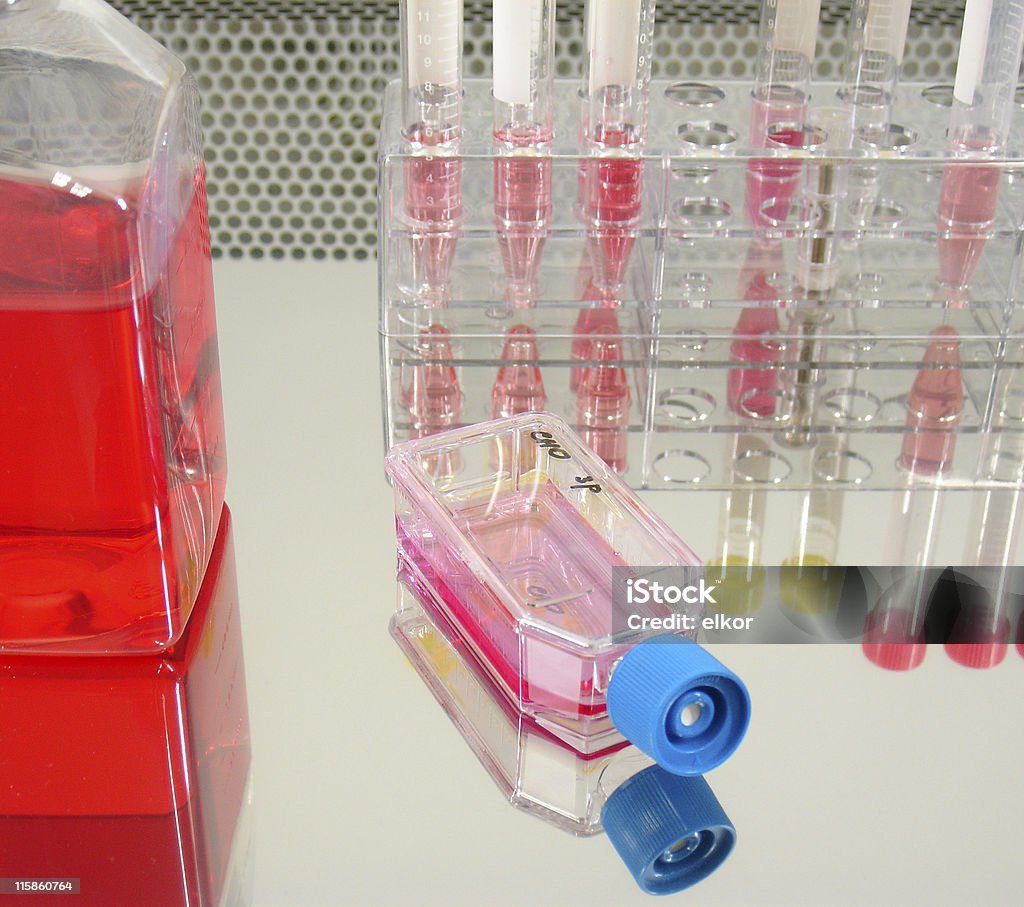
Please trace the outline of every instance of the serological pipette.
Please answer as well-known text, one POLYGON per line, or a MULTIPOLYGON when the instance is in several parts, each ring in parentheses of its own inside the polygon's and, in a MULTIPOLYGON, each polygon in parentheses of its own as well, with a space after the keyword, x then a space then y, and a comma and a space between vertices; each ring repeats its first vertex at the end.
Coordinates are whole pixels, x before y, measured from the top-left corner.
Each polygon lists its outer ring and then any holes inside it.
MULTIPOLYGON (((1024 0, 967 0, 958 58, 948 137, 948 152, 954 157, 996 157, 1004 150, 1010 126, 1024 40, 1024 0)), ((939 279, 950 304, 961 305, 967 301, 967 291, 985 246, 987 235, 996 217, 1002 170, 996 163, 950 163, 944 169, 937 222, 938 230, 939 279)))
MULTIPOLYGON (((847 47, 839 96, 849 115, 851 141, 853 145, 881 153, 897 151, 906 146, 907 132, 892 128, 892 108, 904 52, 911 8, 911 0, 853 0, 846 37, 847 47)), ((865 225, 873 215, 879 194, 880 172, 879 167, 868 162, 849 167, 846 183, 847 207, 856 226, 865 225)))
POLYGON ((852 0, 840 98, 849 106, 853 114, 853 130, 881 129, 889 125, 893 100, 904 53, 912 0, 852 0))
POLYGON ((586 13, 586 38, 587 54, 583 84, 584 105, 582 129, 585 153, 590 156, 583 169, 583 210, 592 254, 595 286, 613 294, 623 283, 641 213, 643 188, 641 154, 646 134, 648 102, 652 62, 655 0, 617 0, 613 2, 588 1, 586 13))
MULTIPOLYGON (((768 131, 782 124, 796 126, 805 125, 821 0, 762 0, 749 141, 751 147, 757 149, 786 144, 786 131, 775 129, 771 143, 768 131)), ((748 167, 747 200, 748 215, 755 226, 765 226, 766 217, 775 212, 780 220, 788 209, 790 200, 798 187, 800 171, 799 164, 773 159, 754 159, 748 167)), ((794 141, 799 141, 799 130, 793 130, 794 141)))
POLYGON ((400 8, 403 51, 403 125, 409 153, 405 163, 405 208, 412 236, 416 282, 430 305, 443 305, 448 295, 450 273, 462 217, 461 162, 458 157, 462 135, 462 0, 402 0, 400 8))
POLYGON ((510 301, 516 307, 527 307, 535 301, 541 259, 550 223, 552 207, 550 143, 553 137, 553 97, 555 0, 494 0, 493 132, 496 154, 494 164, 494 200, 496 225, 510 301))

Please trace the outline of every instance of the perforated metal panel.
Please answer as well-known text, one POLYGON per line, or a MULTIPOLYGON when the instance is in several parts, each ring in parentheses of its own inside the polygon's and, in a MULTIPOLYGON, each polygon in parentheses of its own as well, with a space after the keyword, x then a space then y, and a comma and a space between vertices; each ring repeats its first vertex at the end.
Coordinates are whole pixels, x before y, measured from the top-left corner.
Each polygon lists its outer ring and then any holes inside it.
MULTIPOLYGON (((385 84, 399 73, 398 3, 336 0, 115 0, 115 5, 182 58, 198 78, 203 98, 214 254, 232 257, 367 259, 376 248, 375 161, 379 109, 385 84)), ((660 0, 653 69, 656 78, 734 79, 752 77, 760 1, 674 3, 660 0)), ((904 67, 907 79, 945 81, 952 78, 963 5, 952 0, 915 4, 904 67)), ((468 77, 486 77, 490 72, 491 31, 488 2, 466 0, 465 70, 468 77)), ((843 29, 848 3, 824 0, 815 75, 821 79, 837 79, 844 46, 843 29)), ((582 58, 582 0, 560 0, 556 51, 559 76, 577 76, 582 58)))
MULTIPOLYGON (((287 18, 303 20, 322 18, 398 18, 398 0, 287 0, 180 0, 176 2, 160 2, 156 0, 113 0, 112 5, 131 16, 169 15, 191 17, 250 18, 287 18)), ((761 0, 735 0, 729 3, 701 0, 694 2, 683 0, 658 0, 658 19, 665 22, 720 24, 757 22, 761 0)), ((912 17, 916 23, 957 24, 962 17, 963 3, 956 0, 937 0, 937 2, 919 2, 914 5, 912 17)), ((849 0, 824 0, 821 6, 822 21, 828 25, 844 21, 849 7, 849 0)), ((488 0, 465 0, 466 20, 489 21, 492 3, 488 0)), ((579 20, 585 0, 559 0, 556 14, 560 21, 579 20)))

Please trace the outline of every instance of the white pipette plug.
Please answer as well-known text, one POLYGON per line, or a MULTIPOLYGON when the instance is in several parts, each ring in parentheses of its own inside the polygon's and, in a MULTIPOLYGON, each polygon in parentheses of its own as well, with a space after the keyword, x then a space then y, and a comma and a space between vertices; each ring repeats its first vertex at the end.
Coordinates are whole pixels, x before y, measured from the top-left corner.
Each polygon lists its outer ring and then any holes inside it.
POLYGON ((403 52, 402 57, 404 93, 403 100, 403 123, 406 137, 412 142, 427 145, 437 145, 455 141, 461 136, 462 48, 463 0, 402 0, 400 10, 402 22, 403 52))
POLYGON ((589 1, 587 8, 586 21, 587 56, 584 77, 584 93, 588 100, 583 133, 589 141, 605 147, 627 147, 640 144, 646 135, 648 97, 652 63, 655 0, 617 0, 610 2, 589 1))
POLYGON ((493 42, 493 70, 494 132, 496 139, 503 142, 534 145, 550 141, 553 121, 553 101, 555 0, 493 0, 494 37, 493 42))
POLYGON ((1004 147, 1009 131, 1024 42, 1024 0, 967 0, 957 66, 949 137, 954 149, 968 151, 992 151, 1004 147))
POLYGON ((582 128, 583 142, 591 157, 581 168, 582 209, 587 225, 594 286, 611 299, 623 283, 641 213, 643 162, 640 156, 646 132, 649 89, 652 63, 655 0, 617 0, 613 2, 588 1, 586 13, 586 45, 588 50, 583 81, 584 110, 582 128))

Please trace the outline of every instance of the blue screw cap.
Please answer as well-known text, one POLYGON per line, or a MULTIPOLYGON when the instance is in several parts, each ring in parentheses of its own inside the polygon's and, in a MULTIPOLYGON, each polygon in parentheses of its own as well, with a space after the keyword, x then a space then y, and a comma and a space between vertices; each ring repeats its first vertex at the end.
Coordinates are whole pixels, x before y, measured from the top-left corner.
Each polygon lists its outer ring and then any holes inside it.
POLYGON ((633 776, 612 793, 602 811, 601 822, 610 840, 641 889, 650 894, 672 894, 697 884, 721 866, 732 850, 736 839, 736 831, 704 778, 673 775, 654 765, 633 776))
POLYGON ((737 748, 745 735, 750 719, 750 699, 743 682, 700 646, 688 639, 670 634, 652 638, 634 647, 622 660, 612 674, 607 697, 608 713, 620 733, 667 771, 680 775, 703 775, 725 762, 737 748))

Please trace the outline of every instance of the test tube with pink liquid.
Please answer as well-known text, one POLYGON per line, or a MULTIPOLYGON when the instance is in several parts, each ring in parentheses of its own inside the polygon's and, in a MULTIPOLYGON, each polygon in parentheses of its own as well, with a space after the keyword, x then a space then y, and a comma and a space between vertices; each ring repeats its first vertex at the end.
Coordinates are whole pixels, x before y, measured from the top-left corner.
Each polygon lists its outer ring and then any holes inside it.
POLYGON ((555 0, 495 0, 493 5, 494 29, 493 136, 496 155, 494 159, 494 203, 495 221, 507 286, 507 300, 515 307, 529 307, 535 301, 541 261, 552 214, 552 164, 549 147, 553 138, 553 93, 555 0))
POLYGON ((459 156, 462 139, 462 42, 463 0, 402 0, 400 8, 402 28, 403 130, 409 153, 405 161, 405 210, 411 239, 415 286, 425 302, 435 306, 444 305, 450 295, 449 280, 462 217, 462 162, 459 156))
POLYGON ((1024 0, 967 0, 957 65, 948 135, 948 152, 954 160, 944 168, 937 220, 938 232, 939 281, 952 304, 964 305, 969 287, 985 247, 987 236, 995 222, 1003 172, 998 163, 1008 137, 1024 41, 1024 0), (970 165, 955 159, 970 156, 970 165))
POLYGON ((582 208, 592 260, 595 286, 614 294, 622 287, 640 222, 643 194, 643 162, 641 156, 647 130, 648 103, 652 64, 655 0, 623 0, 613 3, 590 1, 586 13, 586 58, 583 85, 583 153, 589 155, 581 170, 582 208))

